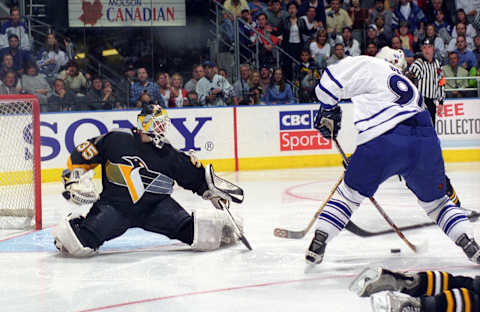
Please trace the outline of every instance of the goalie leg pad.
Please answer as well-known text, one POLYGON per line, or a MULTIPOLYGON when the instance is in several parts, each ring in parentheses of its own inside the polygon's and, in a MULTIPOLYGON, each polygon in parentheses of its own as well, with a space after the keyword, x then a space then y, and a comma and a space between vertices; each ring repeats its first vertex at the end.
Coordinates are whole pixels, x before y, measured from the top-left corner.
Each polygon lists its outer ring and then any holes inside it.
MULTIPOLYGON (((224 211, 209 209, 198 209, 193 212, 194 226, 194 235, 192 249, 202 251, 214 250, 219 248, 221 244, 233 244, 237 239, 234 229, 224 211)), ((233 214, 236 221, 240 228, 243 229, 243 220, 237 215, 233 214)))
POLYGON ((75 233, 69 220, 75 219, 70 216, 61 221, 56 227, 52 229, 52 234, 56 248, 60 250, 63 255, 82 258, 83 257, 89 257, 95 255, 96 251, 93 249, 82 245, 75 233))

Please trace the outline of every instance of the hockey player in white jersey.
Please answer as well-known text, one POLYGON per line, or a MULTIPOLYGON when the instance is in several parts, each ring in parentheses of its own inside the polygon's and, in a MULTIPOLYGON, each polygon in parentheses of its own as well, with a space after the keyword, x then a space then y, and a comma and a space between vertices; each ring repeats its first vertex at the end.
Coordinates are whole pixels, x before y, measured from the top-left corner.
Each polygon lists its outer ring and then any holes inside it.
POLYGON ((327 67, 315 91, 321 105, 315 120, 315 126, 325 138, 336 138, 341 124, 341 110, 337 103, 342 99, 351 98, 354 106, 354 124, 358 132, 356 149, 350 159, 343 181, 327 204, 318 218, 314 237, 306 253, 306 261, 316 264, 322 262, 326 246, 344 227, 365 198, 373 196, 381 183, 392 175, 401 175, 418 199, 418 203, 452 241, 462 248, 472 262, 480 264, 480 248, 474 239, 473 230, 464 212, 453 204, 446 195, 444 165, 440 144, 428 112, 424 108, 423 100, 417 89, 403 74, 406 62, 402 51, 384 47, 376 57, 363 56, 349 57, 336 64, 327 67), (333 124, 333 129, 325 124, 333 124))

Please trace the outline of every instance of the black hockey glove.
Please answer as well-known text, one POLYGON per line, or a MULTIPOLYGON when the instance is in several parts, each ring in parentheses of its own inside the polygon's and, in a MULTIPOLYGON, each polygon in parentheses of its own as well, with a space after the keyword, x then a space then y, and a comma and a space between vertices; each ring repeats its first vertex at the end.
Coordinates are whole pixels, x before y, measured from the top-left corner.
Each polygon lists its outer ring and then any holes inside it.
POLYGON ((342 109, 338 105, 330 109, 324 109, 320 108, 315 118, 314 123, 314 127, 321 133, 323 137, 328 139, 331 138, 336 139, 338 132, 341 128, 342 109))

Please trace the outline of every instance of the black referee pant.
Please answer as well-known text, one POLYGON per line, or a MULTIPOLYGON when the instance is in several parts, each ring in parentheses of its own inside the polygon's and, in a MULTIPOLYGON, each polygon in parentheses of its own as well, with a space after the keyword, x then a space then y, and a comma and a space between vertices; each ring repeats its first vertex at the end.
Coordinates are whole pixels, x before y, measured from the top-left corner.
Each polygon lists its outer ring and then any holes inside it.
POLYGON ((424 98, 424 101, 430 114, 434 128, 436 128, 435 122, 436 120, 436 107, 434 99, 430 98, 424 98))

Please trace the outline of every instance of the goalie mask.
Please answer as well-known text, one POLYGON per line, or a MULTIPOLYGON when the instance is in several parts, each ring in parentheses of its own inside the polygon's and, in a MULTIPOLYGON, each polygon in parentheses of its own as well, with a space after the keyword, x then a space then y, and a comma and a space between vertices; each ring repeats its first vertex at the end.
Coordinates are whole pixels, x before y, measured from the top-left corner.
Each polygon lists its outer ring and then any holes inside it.
POLYGON ((162 148, 166 141, 166 131, 169 124, 170 120, 166 112, 160 105, 149 104, 145 106, 137 117, 137 123, 138 127, 143 133, 148 135, 152 138, 154 143, 157 148, 162 148))
POLYGON ((376 57, 384 60, 393 65, 399 69, 403 72, 406 68, 407 64, 403 50, 399 50, 393 49, 389 47, 384 47, 377 53, 376 57))

